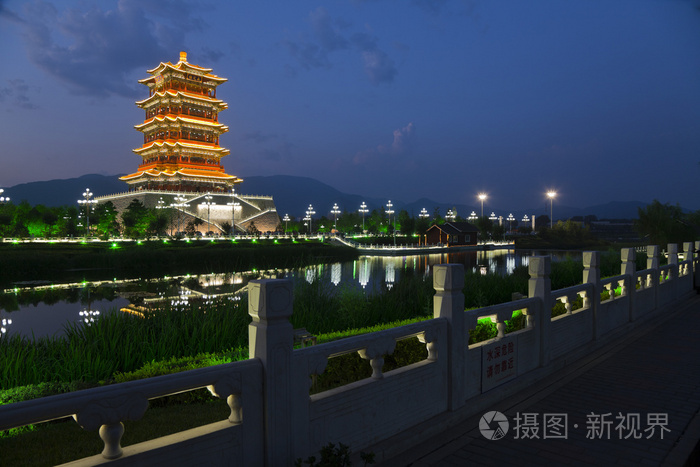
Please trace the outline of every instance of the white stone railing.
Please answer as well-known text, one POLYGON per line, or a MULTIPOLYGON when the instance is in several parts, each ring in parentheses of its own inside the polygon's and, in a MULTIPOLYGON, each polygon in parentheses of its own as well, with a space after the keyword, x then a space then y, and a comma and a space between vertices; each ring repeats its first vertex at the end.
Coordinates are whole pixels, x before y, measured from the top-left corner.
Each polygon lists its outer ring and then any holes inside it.
MULTIPOLYGON (((249 342, 250 360, 8 405, 0 406, 0 430, 70 416, 86 429, 99 429, 105 444, 104 453, 72 463, 76 465, 95 465, 107 462, 136 463, 183 463, 287 466, 316 453, 329 442, 347 444, 356 452, 381 445, 376 458, 381 461, 425 437, 427 432, 411 428, 438 417, 445 422, 459 420, 492 408, 494 403, 527 387, 604 344, 625 336, 638 323, 689 297, 699 284, 697 244, 686 243, 683 263, 673 256, 675 245, 669 245, 669 265, 659 267, 657 246, 647 247, 647 269, 636 272, 635 249, 622 249, 621 274, 601 280, 599 252, 584 252, 582 285, 551 291, 551 258, 530 257, 528 298, 474 310, 464 311, 464 269, 462 265, 433 266, 434 318, 404 326, 299 349, 293 348, 294 330, 289 321, 293 310, 292 283, 288 280, 261 280, 249 282, 249 342), (149 399, 205 387, 228 402, 230 414, 223 414, 221 422, 121 449, 119 442, 125 420, 139 419, 147 408, 149 399), (312 395, 309 390, 314 377, 325 372, 329 359, 355 352, 371 366, 372 376, 312 395), (383 359, 394 352, 397 341, 415 337, 427 346, 426 359, 389 371, 383 371, 383 359), (479 319, 488 317, 496 325, 496 337, 469 346, 469 330, 476 328, 479 319), (524 328, 506 334, 504 324, 520 309, 527 319, 524 328), (552 319, 552 306, 558 301, 564 303, 568 312, 552 319), (624 291, 601 301, 601 292, 619 287, 624 291), (584 306, 574 311, 569 305, 582 296, 584 306)), ((442 423, 429 425, 439 430, 442 423)))

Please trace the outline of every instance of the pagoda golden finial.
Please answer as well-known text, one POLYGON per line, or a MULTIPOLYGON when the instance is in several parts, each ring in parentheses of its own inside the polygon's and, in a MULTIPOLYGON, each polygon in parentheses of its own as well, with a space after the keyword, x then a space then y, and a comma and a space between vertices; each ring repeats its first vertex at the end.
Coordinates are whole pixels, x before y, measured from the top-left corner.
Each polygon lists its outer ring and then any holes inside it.
POLYGON ((187 53, 183 51, 181 51, 180 54, 180 62, 187 62, 187 53))

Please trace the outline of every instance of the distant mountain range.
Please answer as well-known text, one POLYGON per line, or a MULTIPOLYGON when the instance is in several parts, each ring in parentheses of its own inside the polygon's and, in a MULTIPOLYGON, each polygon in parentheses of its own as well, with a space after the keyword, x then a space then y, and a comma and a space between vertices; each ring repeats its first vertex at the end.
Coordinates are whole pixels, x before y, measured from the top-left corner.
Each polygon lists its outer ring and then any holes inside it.
MULTIPOLYGON (((336 202, 341 211, 357 211, 363 201, 368 205, 368 209, 385 209, 386 199, 370 198, 355 194, 344 193, 313 178, 282 175, 274 176, 254 176, 246 177, 243 183, 237 186, 237 193, 245 195, 264 195, 273 196, 280 217, 286 214, 296 217, 303 217, 309 204, 313 205, 317 217, 325 216, 332 219, 331 209, 336 202)), ((90 174, 76 178, 25 183, 6 188, 4 195, 10 197, 15 204, 25 200, 32 205, 59 206, 76 204, 87 187, 98 196, 102 196, 126 191, 127 185, 118 179, 119 175, 109 176, 90 174)), ((567 219, 577 216, 593 215, 600 219, 637 219, 639 207, 645 207, 647 203, 637 202, 613 202, 582 208, 555 205, 554 220, 567 219)), ((414 216, 419 214, 424 207, 431 216, 437 207, 443 218, 449 209, 456 209, 459 216, 466 217, 473 211, 479 212, 481 207, 437 201, 426 198, 422 198, 414 201, 392 200, 393 208, 396 212, 404 209, 414 216)), ((511 211, 515 218, 519 220, 526 214, 530 216, 549 215, 549 211, 541 206, 536 209, 511 211)), ((505 217, 510 213, 502 209, 489 207, 488 212, 495 211, 497 215, 505 217)))

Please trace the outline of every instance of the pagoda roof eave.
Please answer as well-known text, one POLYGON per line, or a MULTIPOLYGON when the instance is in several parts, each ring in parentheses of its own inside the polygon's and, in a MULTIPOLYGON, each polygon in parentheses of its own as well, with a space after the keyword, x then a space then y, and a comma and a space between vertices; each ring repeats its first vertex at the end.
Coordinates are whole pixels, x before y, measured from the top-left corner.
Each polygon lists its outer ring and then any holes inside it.
POLYGON ((197 100, 205 101, 209 103, 216 104, 225 109, 229 106, 224 102, 222 100, 216 99, 210 97, 181 91, 176 91, 169 90, 165 91, 156 92, 149 97, 140 101, 136 101, 136 105, 141 106, 158 97, 165 97, 166 93, 172 97, 176 97, 179 95, 186 98, 191 98, 197 100))
POLYGON ((154 177, 164 176, 171 177, 175 177, 177 174, 188 177, 209 178, 223 180, 233 180, 235 184, 243 181, 236 176, 223 173, 218 174, 216 173, 207 171, 188 169, 180 169, 176 171, 161 171, 154 169, 148 169, 150 170, 141 171, 118 178, 123 181, 128 181, 133 180, 147 176, 154 177))
POLYGON ((159 142, 155 141, 146 146, 132 150, 136 153, 139 154, 149 149, 151 149, 155 146, 159 148, 166 146, 173 148, 177 146, 184 148, 207 150, 215 152, 225 153, 221 156, 231 153, 228 149, 220 147, 215 147, 191 143, 187 143, 179 141, 173 143, 167 142, 159 142))
POLYGON ((224 130, 228 130, 228 127, 225 125, 217 122, 213 122, 206 120, 200 120, 196 118, 186 117, 180 115, 176 116, 163 115, 159 115, 152 118, 141 124, 134 126, 135 129, 139 130, 157 122, 161 123, 167 120, 173 123, 178 121, 212 127, 224 130))
POLYGON ((161 62, 156 68, 146 71, 153 76, 138 80, 139 83, 146 84, 150 81, 155 79, 155 74, 162 73, 167 70, 186 72, 188 68, 196 72, 203 73, 202 76, 208 80, 214 81, 220 84, 229 80, 209 73, 214 69, 209 68, 205 68, 190 64, 186 62, 178 62, 178 64, 174 65, 170 62, 161 62))

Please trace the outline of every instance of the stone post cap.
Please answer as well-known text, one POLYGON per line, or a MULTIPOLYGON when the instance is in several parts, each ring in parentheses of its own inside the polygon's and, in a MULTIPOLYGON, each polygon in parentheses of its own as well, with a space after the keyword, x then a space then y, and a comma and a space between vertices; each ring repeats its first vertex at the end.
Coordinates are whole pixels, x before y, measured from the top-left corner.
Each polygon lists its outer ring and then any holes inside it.
POLYGON ((534 256, 529 258, 528 272, 530 276, 545 276, 551 274, 551 258, 548 256, 534 256))
POLYGON ((293 292, 292 281, 288 279, 263 279, 250 281, 248 285, 248 289, 249 313, 255 321, 264 320, 271 320, 288 319, 292 314, 293 292))
POLYGON ((464 287, 464 277, 465 279, 464 266, 461 264, 443 264, 433 266, 433 286, 436 291, 459 290, 461 291, 464 287))
POLYGON ((647 248, 647 255, 650 256, 658 256, 659 252, 659 246, 657 245, 648 245, 647 248))
POLYGON ((621 251, 621 257, 622 261, 636 261, 636 254, 634 248, 622 248, 621 251))
POLYGON ((672 254, 678 252, 678 244, 674 243, 669 243, 667 247, 668 249, 668 253, 672 254))
POLYGON ((600 253, 597 251, 588 251, 582 253, 583 264, 585 268, 592 268, 599 267, 600 263, 600 253))

